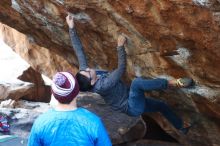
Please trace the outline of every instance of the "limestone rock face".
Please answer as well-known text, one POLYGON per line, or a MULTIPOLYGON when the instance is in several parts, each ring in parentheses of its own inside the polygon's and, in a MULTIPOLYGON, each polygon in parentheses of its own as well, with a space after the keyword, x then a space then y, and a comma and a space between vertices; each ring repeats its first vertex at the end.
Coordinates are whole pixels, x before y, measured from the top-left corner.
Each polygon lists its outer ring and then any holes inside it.
POLYGON ((32 68, 36 70, 37 72, 42 73, 47 76, 51 77, 55 74, 57 70, 64 71, 62 70, 70 71, 74 72, 75 71, 71 64, 67 62, 64 58, 59 55, 59 53, 57 54, 45 48, 38 45, 32 41, 31 40, 30 35, 29 37, 26 35, 22 34, 14 29, 10 29, 7 25, 0 24, 0 35, 7 44, 17 53, 30 64, 32 68))
POLYGON ((49 85, 45 85, 44 81, 40 73, 36 72, 33 68, 29 68, 25 71, 24 71, 22 75, 17 78, 23 81, 30 82, 34 84, 34 87, 30 89, 29 94, 21 98, 24 99, 34 101, 50 102, 51 92, 50 87, 49 85))
POLYGON ((43 79, 40 73, 35 70, 26 63, 22 62, 18 57, 11 55, 7 56, 7 55, 4 57, 2 54, 8 54, 8 52, 3 50, 0 58, 1 66, 0 87, 0 100, 11 99, 16 99, 14 100, 21 98, 34 101, 39 101, 48 102, 50 101, 51 93, 50 86, 46 85, 45 84, 43 79), (16 66, 12 67, 12 66, 16 64, 16 66))
MULTIPOLYGON (((187 120, 191 120, 200 121, 196 128, 192 129, 188 136, 187 145, 209 146, 220 145, 219 135, 220 107, 220 44, 220 0, 185 0, 183 1, 175 0, 85 0, 71 1, 73 0, 35 0, 31 1, 23 0, 0 0, 0 37, 31 65, 36 70, 50 77, 57 71, 66 70, 76 73, 78 66, 76 58, 71 46, 68 34, 68 28, 65 22, 65 17, 68 11, 73 15, 76 20, 76 27, 85 49, 90 66, 111 70, 117 67, 116 42, 118 33, 124 33, 128 39, 128 45, 126 46, 127 58, 127 65, 126 78, 129 82, 134 76, 161 77, 170 78, 184 76, 190 76, 196 81, 196 85, 194 89, 178 90, 173 90, 156 93, 152 93, 152 97, 164 99, 174 108, 176 112, 187 120)), ((166 128, 161 120, 161 116, 153 116, 160 124, 165 130, 166 128)), ((181 137, 175 136, 182 143, 181 137)))
POLYGON ((32 87, 33 89, 34 85, 34 84, 29 82, 25 82, 18 80, 17 80, 13 82, 0 82, 0 100, 4 100, 9 98, 12 99, 18 99, 24 96, 28 95, 32 87))

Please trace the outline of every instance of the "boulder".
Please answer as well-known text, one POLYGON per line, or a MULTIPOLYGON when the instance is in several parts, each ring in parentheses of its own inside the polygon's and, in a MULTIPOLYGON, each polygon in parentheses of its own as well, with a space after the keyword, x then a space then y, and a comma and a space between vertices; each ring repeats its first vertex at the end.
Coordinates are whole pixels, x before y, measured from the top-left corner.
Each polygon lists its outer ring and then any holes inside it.
POLYGON ((155 113, 152 116, 159 125, 166 131, 170 130, 172 135, 182 144, 186 145, 201 146, 213 146, 220 145, 219 132, 220 127, 219 123, 220 119, 220 68, 218 67, 220 63, 220 1, 218 0, 186 0, 182 1, 174 0, 162 0, 158 1, 154 0, 83 0, 78 1, 48 0, 28 1, 20 0, 0 0, 0 37, 29 63, 33 69, 50 77, 57 71, 69 71, 76 73, 78 69, 78 63, 71 45, 65 18, 69 11, 76 20, 76 28, 84 46, 88 61, 90 67, 112 70, 117 67, 116 43, 118 34, 122 33, 128 37, 128 45, 126 46, 127 58, 127 69, 124 78, 129 83, 135 76, 156 77, 171 79, 186 76, 190 77, 195 80, 196 84, 194 88, 183 90, 172 90, 153 93, 152 97, 164 100, 170 105, 177 114, 187 121, 193 120, 198 121, 197 126, 191 129, 186 141, 184 136, 179 134, 168 122, 164 121, 162 116, 155 113))
MULTIPOLYGON (((91 111, 97 114, 102 119, 107 130, 111 138, 113 144, 118 144, 137 140, 142 138, 145 134, 146 130, 146 126, 144 122, 141 117, 130 117, 122 113, 114 111, 108 106, 104 103, 103 99, 99 96, 92 94, 94 95, 82 95, 78 97, 78 106, 86 108, 91 111)), ((21 100, 16 103, 14 108, 0 108, 0 113, 8 116, 11 126, 10 134, 14 134, 19 136, 22 138, 27 138, 31 129, 33 123, 36 118, 42 113, 46 111, 52 107, 48 103, 33 102, 21 100)))
POLYGON ((46 85, 43 79, 41 74, 40 73, 35 71, 34 69, 30 67, 30 68, 26 69, 28 70, 23 71, 22 75, 21 75, 17 78, 23 81, 34 83, 34 87, 31 90, 28 95, 22 97, 22 99, 34 101, 49 102, 50 100, 51 94, 51 90, 49 85, 46 85))
POLYGON ((20 98, 28 94, 29 94, 30 91, 33 86, 34 88, 34 84, 33 83, 25 82, 19 80, 15 80, 12 82, 0 82, 0 100, 4 100, 10 98, 15 100, 20 98))

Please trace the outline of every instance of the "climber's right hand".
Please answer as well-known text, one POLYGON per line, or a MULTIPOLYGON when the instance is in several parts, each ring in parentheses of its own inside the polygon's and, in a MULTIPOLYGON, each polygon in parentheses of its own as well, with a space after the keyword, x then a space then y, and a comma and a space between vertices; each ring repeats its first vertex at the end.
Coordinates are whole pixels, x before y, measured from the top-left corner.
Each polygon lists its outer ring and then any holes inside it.
POLYGON ((118 47, 123 46, 125 45, 126 41, 126 37, 123 35, 119 35, 118 38, 118 47))
POLYGON ((70 29, 71 27, 71 29, 74 28, 75 24, 74 25, 74 20, 73 15, 72 17, 69 13, 66 17, 66 21, 70 29))

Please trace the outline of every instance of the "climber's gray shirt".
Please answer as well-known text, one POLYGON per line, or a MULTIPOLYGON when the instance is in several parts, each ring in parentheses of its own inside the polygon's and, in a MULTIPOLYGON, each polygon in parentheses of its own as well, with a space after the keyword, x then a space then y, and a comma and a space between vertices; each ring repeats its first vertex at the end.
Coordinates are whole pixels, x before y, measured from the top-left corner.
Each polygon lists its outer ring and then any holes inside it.
MULTIPOLYGON (((123 112, 127 112, 127 108, 128 104, 127 105, 129 89, 121 80, 121 78, 126 68, 126 54, 125 49, 122 45, 122 47, 117 47, 118 55, 118 65, 117 69, 116 69, 110 73, 106 73, 102 74, 96 82, 91 91, 100 94, 104 99, 107 104, 111 105, 114 110, 118 110, 123 112)), ((79 68, 80 70, 84 70, 88 67, 86 57, 80 40, 78 36, 75 28, 71 29, 69 29, 70 36, 73 47, 74 50, 77 56, 79 63, 79 68)))

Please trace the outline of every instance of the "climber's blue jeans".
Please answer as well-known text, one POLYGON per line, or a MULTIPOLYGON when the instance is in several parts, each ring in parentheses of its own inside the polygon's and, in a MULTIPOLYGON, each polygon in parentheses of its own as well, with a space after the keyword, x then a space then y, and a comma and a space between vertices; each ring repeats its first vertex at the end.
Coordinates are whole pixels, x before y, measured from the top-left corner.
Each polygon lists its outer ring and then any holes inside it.
POLYGON ((147 112, 158 112, 162 113, 165 118, 171 123, 172 123, 175 128, 178 129, 182 128, 183 123, 181 118, 177 116, 165 102, 160 100, 151 98, 149 97, 145 97, 144 93, 145 91, 158 90, 167 89, 168 85, 168 81, 164 79, 149 79, 151 80, 141 78, 137 78, 133 80, 130 88, 128 104, 128 114, 131 116, 139 116, 144 113, 147 112))

